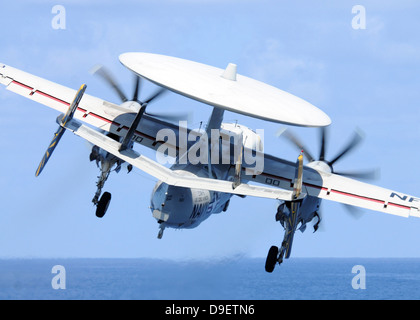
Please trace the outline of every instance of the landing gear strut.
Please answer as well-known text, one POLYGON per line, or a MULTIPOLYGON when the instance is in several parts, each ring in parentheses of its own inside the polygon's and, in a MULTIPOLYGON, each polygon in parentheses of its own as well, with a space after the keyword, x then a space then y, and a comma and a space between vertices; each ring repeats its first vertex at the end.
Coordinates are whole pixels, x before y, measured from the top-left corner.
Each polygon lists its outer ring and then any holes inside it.
MULTIPOLYGON (((101 195, 103 187, 109 176, 111 171, 116 171, 117 173, 120 171, 123 161, 113 155, 106 152, 100 149, 96 146, 94 146, 90 155, 90 161, 96 160, 96 164, 100 169, 102 173, 98 176, 98 180, 96 184, 97 188, 96 192, 92 200, 93 204, 97 207, 96 210, 96 217, 102 218, 105 214, 107 210, 111 200, 111 195, 109 192, 105 192, 101 195), (115 169, 111 169, 114 167, 115 165, 115 169)), ((119 138, 109 133, 108 136, 114 139, 114 140, 119 138)), ((127 167, 129 173, 132 169, 132 166, 127 167)))
POLYGON ((109 163, 104 161, 105 162, 101 162, 102 166, 101 175, 98 177, 99 179, 97 183, 97 190, 94 197, 92 201, 97 208, 96 209, 96 216, 100 218, 102 218, 105 214, 108 208, 111 198, 111 194, 108 192, 104 192, 100 198, 99 200, 99 196, 101 195, 102 189, 110 173, 110 168, 109 163))
POLYGON ((285 232, 281 247, 273 246, 270 248, 266 259, 265 270, 270 273, 274 270, 275 266, 278 262, 280 265, 283 261, 283 257, 288 258, 290 257, 292 244, 294 235, 298 221, 298 212, 302 201, 297 201, 293 201, 287 202, 279 206, 276 215, 276 221, 279 221, 284 228, 285 232))

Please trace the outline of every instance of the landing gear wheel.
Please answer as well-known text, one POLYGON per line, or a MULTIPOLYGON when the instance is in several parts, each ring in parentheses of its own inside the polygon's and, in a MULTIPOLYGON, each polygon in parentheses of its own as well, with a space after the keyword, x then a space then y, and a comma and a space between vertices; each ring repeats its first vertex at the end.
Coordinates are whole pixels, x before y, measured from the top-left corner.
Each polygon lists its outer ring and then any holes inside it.
POLYGON ((267 257, 265 266, 265 270, 270 273, 273 272, 275 265, 278 261, 278 254, 279 250, 277 246, 272 246, 269 250, 267 257))
POLYGON ((99 201, 97 205, 96 214, 96 215, 98 218, 102 218, 105 214, 108 208, 111 198, 111 194, 108 192, 104 192, 99 201))

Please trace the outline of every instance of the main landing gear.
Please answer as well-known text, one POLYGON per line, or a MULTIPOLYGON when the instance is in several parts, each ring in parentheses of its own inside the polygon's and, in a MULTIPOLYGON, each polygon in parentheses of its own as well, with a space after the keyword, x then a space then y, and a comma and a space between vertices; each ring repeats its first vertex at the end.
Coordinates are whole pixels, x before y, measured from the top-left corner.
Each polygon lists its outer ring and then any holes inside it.
MULTIPOLYGON (((279 248, 276 246, 271 246, 267 255, 265 266, 265 270, 270 273, 274 270, 275 266, 278 262, 279 266, 283 261, 284 254, 287 252, 286 259, 289 258, 290 254, 291 245, 291 241, 284 240, 281 247, 279 248)), ((286 239, 286 234, 285 237, 286 239)))
POLYGON ((109 192, 105 192, 101 195, 103 186, 108 178, 112 167, 116 161, 115 162, 114 156, 108 154, 104 157, 95 149, 100 149, 96 146, 94 146, 92 152, 90 156, 90 160, 92 161, 96 159, 98 167, 101 169, 101 173, 98 178, 97 185, 97 190, 92 200, 93 203, 96 207, 96 216, 100 218, 104 216, 109 206, 111 199, 111 195, 109 192))
POLYGON ((271 248, 269 250, 266 260, 265 266, 265 270, 270 273, 274 270, 276 263, 278 263, 278 258, 279 248, 276 246, 271 246, 271 248))
POLYGON ((296 200, 283 203, 279 206, 275 217, 277 222, 278 220, 285 231, 283 240, 280 248, 273 246, 269 249, 266 260, 265 266, 265 270, 270 273, 273 271, 277 263, 280 264, 283 262, 283 258, 287 259, 290 257, 293 238, 296 230, 305 231, 308 222, 315 218, 317 219, 313 227, 315 233, 318 229, 321 219, 321 218, 316 210, 312 214, 302 217, 299 213, 303 201, 306 201, 303 210, 308 209, 308 203, 311 208, 319 209, 319 203, 311 197, 308 197, 303 200, 296 200), (297 228, 299 224, 301 226, 297 228))
POLYGON ((96 216, 99 218, 102 218, 105 214, 109 206, 111 199, 111 194, 108 192, 104 192, 97 204, 96 212, 96 216))
MULTIPOLYGON (((110 172, 113 171, 119 172, 121 168, 123 161, 112 155, 108 153, 105 154, 105 156, 97 154, 97 156, 93 151, 90 157, 91 161, 96 159, 97 163, 101 170, 101 174, 98 177, 97 186, 97 190, 92 200, 93 203, 96 207, 96 216, 101 219, 105 214, 109 206, 111 199, 111 193, 105 192, 101 195, 104 185, 109 176, 110 172), (116 165, 115 169, 112 168, 116 165)), ((127 168, 128 173, 133 169, 132 165, 128 165, 127 168)), ((94 149, 97 148, 95 145, 94 149)))
POLYGON ((294 235, 298 221, 298 212, 302 201, 290 201, 280 205, 277 210, 276 217, 276 221, 279 221, 285 230, 284 238, 282 244, 280 248, 276 246, 272 246, 269 250, 266 260, 265 266, 265 270, 270 273, 274 270, 276 263, 280 264, 283 262, 283 258, 289 258, 291 251, 292 244, 294 235))
MULTIPOLYGON (((100 169, 102 173, 98 176, 98 180, 96 184, 97 188, 96 192, 92 200, 93 203, 96 207, 96 216, 101 219, 105 214, 109 206, 111 199, 111 195, 109 192, 105 192, 101 195, 103 187, 109 176, 111 171, 116 171, 117 173, 120 171, 123 161, 109 153, 105 152, 106 151, 100 149, 96 146, 94 146, 90 155, 90 161, 96 160, 96 164, 100 169)), ((119 138, 108 133, 108 135, 115 140, 119 138)), ((132 171, 132 167, 130 164, 127 168, 128 172, 132 171)))

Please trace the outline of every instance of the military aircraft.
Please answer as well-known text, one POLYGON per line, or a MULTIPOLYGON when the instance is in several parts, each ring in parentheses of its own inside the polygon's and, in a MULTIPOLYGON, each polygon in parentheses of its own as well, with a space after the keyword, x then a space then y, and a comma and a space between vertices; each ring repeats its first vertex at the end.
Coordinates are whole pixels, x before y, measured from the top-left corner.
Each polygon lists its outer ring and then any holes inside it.
POLYGON ((152 191, 150 208, 153 216, 158 221, 158 238, 162 238, 165 228, 194 228, 213 214, 227 211, 230 199, 235 195, 269 198, 280 202, 274 215, 285 231, 280 247, 273 246, 269 249, 265 266, 266 272, 272 272, 277 264, 290 257, 294 234, 297 230, 304 231, 309 222, 314 221, 314 232, 318 229, 320 221, 319 207, 323 199, 404 217, 420 217, 420 199, 412 196, 359 181, 364 173, 346 173, 337 171, 334 165, 360 142, 360 135, 356 134, 351 142, 334 158, 327 160, 325 151, 327 142, 326 128, 331 122, 330 118, 322 111, 308 102, 282 90, 237 73, 237 66, 231 63, 224 69, 188 60, 151 53, 131 52, 120 55, 119 60, 126 67, 133 72, 135 79, 132 97, 127 96, 106 69, 102 67, 96 69, 96 73, 106 81, 122 100, 117 104, 86 94, 86 85, 82 85, 78 91, 0 63, 0 82, 9 90, 60 112, 57 121, 59 126, 36 171, 36 177, 41 173, 65 131, 70 131, 91 143, 90 161, 95 161, 101 171, 97 185, 97 190, 92 201, 96 207, 96 215, 101 218, 105 215, 111 199, 111 193, 101 191, 111 172, 120 170, 124 162, 130 172, 134 166, 159 180, 152 191), (318 158, 314 158, 298 139, 287 132, 283 134, 301 150, 295 163, 267 154, 258 131, 237 123, 224 123, 223 118, 225 110, 264 120, 292 126, 317 127, 321 129, 321 147, 318 158), (213 107, 205 128, 189 129, 187 121, 178 121, 178 125, 170 115, 147 113, 147 106, 168 90, 213 107), (152 82, 161 88, 148 98, 139 100, 141 79, 152 82), (156 160, 150 159, 133 148, 135 144, 156 150, 156 160), (309 163, 303 165, 304 156, 309 163))

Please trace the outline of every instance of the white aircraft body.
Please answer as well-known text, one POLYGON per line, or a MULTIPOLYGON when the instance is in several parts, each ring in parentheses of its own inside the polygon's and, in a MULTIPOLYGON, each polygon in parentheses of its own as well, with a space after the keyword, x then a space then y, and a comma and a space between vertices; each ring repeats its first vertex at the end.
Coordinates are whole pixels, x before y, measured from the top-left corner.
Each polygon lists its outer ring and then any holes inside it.
POLYGON ((132 99, 127 97, 105 69, 99 68, 96 72, 108 82, 123 101, 120 105, 85 94, 86 84, 77 91, 0 63, 0 83, 13 92, 57 110, 61 113, 57 119, 59 126, 35 174, 40 174, 64 132, 69 130, 93 144, 90 160, 96 162, 101 171, 97 185, 97 190, 92 201, 96 206, 96 216, 103 217, 111 199, 111 194, 107 192, 102 193, 102 189, 111 171, 119 171, 125 161, 129 172, 134 166, 159 180, 152 192, 150 208, 159 225, 158 238, 162 237, 165 228, 194 228, 214 213, 226 211, 232 196, 252 196, 281 200, 274 218, 281 223, 285 231, 281 247, 272 246, 268 253, 265 268, 267 272, 272 272, 276 264, 290 257, 295 230, 305 231, 308 222, 314 220, 314 232, 320 223, 319 207, 323 198, 329 200, 404 217, 420 217, 420 199, 412 196, 359 181, 348 176, 359 177, 364 175, 339 173, 332 166, 361 140, 357 134, 344 150, 331 160, 325 158, 326 128, 332 121, 324 112, 307 102, 286 92, 263 83, 237 74, 235 65, 230 63, 225 70, 182 59, 149 53, 125 53, 120 56, 120 62, 135 74, 135 89, 132 99), (223 123, 223 114, 225 110, 283 124, 321 128, 321 149, 318 159, 312 157, 297 139, 289 134, 284 134, 302 150, 295 164, 265 153, 258 133, 247 127, 239 124, 223 123), (174 124, 171 116, 146 113, 147 105, 166 89, 214 107, 204 130, 194 130, 174 124), (137 152, 132 148, 135 143, 161 152, 162 148, 174 156, 175 162, 170 168, 137 152), (162 88, 143 102, 139 100, 140 78, 147 79, 162 88), (242 160, 247 155, 252 155, 254 159, 262 159, 262 167, 242 160), (161 132, 174 132, 175 144, 162 138, 161 132), (190 155, 197 155, 197 149, 203 162, 191 161, 190 155), (198 139, 189 139, 182 145, 181 140, 188 135, 192 135, 198 139), (304 155, 309 162, 303 166, 304 155))

